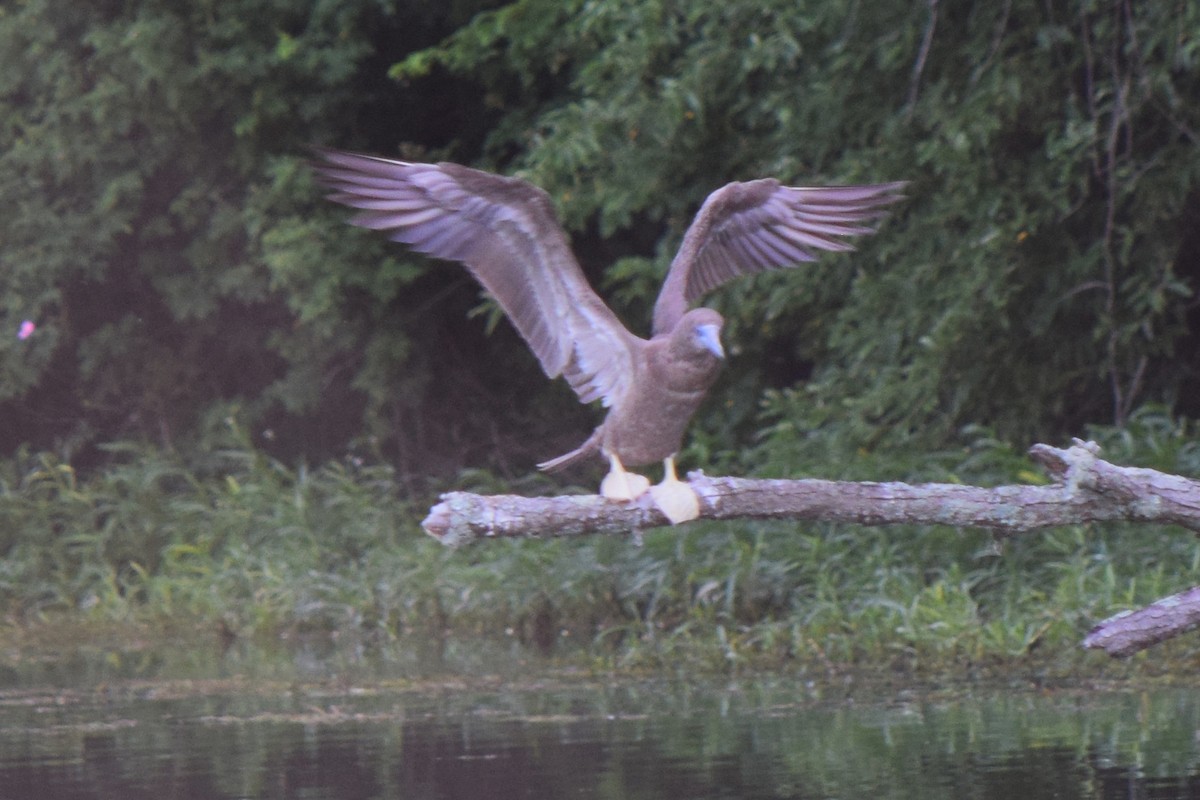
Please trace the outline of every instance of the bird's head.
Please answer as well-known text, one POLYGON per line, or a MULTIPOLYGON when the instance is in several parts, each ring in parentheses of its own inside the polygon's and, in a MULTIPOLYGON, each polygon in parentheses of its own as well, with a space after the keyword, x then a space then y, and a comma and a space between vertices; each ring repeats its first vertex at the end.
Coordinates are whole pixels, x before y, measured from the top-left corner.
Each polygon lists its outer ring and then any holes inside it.
POLYGON ((681 348, 690 358, 703 357, 724 358, 724 351, 720 338, 723 322, 721 315, 712 309, 698 308, 690 311, 681 318, 675 329, 673 337, 675 346, 681 348))

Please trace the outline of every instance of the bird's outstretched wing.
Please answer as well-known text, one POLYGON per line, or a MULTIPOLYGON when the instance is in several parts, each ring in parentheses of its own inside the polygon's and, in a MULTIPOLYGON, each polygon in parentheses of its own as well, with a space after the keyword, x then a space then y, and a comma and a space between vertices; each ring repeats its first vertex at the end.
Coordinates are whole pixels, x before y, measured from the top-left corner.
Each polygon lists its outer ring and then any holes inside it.
POLYGON ((709 195, 687 231, 655 305, 654 334, 668 332, 699 296, 738 276, 793 266, 816 259, 820 251, 847 251, 854 247, 842 238, 875 232, 871 223, 885 215, 885 208, 900 199, 904 182, 857 186, 823 187, 788 187, 773 179, 731 183, 709 195))
POLYGON ((496 300, 536 355, 548 377, 564 376, 584 403, 600 398, 606 406, 614 404, 627 390, 634 373, 634 352, 641 340, 629 333, 589 285, 573 255, 546 192, 522 180, 495 175, 450 163, 430 164, 406 162, 319 148, 320 162, 313 165, 333 200, 360 210, 351 223, 386 232, 390 237, 434 257, 461 262, 496 300))

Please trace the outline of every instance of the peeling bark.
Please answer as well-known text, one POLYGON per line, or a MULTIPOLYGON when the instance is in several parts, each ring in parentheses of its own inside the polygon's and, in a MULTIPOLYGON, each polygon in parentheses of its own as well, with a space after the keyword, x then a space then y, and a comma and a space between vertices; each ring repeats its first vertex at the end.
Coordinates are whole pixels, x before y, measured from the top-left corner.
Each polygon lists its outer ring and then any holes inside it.
MULTIPOLYGON (((815 480, 767 480, 707 476, 698 471, 688 474, 688 483, 700 498, 700 519, 807 520, 871 525, 908 524, 985 528, 1003 537, 1050 527, 1090 522, 1123 521, 1177 525, 1200 533, 1200 481, 1147 469, 1116 466, 1100 458, 1097 444, 1076 440, 1065 450, 1038 443, 1029 454, 1044 467, 1052 482, 1045 486, 1014 485, 989 488, 948 484, 919 484, 815 480)), ((458 492, 445 494, 423 522, 424 530, 446 545, 459 546, 478 539, 576 536, 602 534, 633 534, 670 524, 646 494, 632 503, 616 503, 595 495, 546 497, 490 496, 458 492)), ((1084 646, 1104 649, 1112 655, 1126 655, 1200 625, 1200 591, 1199 587, 1148 607, 1107 620, 1090 633, 1084 646)))

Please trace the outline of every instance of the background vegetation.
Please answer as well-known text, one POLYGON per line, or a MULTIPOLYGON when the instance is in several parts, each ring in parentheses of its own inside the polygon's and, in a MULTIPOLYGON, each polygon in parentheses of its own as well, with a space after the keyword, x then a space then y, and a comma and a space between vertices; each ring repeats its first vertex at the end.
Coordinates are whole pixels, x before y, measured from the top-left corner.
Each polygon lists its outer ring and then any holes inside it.
POLYGON ((743 473, 985 481, 1035 480, 1020 453, 1031 441, 1102 435, 1115 458, 1190 471, 1197 397, 1194 283, 1200 278, 1200 7, 1188 2, 911 3, 519 0, 514 3, 408 0, 75 3, 29 0, 0 7, 0 362, 0 536, 4 536, 0 597, 13 621, 58 612, 203 618, 245 633, 289 626, 354 627, 393 634, 418 625, 479 630, 509 627, 535 640, 573 629, 600 641, 706 641, 731 659, 740 649, 824 658, 946 652, 967 657, 1025 652, 1035 643, 1070 640, 1099 613, 1188 585, 1198 552, 1178 536, 1070 529, 994 552, 980 535, 961 532, 724 526, 651 537, 642 550, 623 542, 527 543, 444 554, 415 531, 432 492, 447 485, 548 490, 531 466, 578 443, 595 418, 562 387, 543 380, 533 358, 461 269, 430 262, 344 224, 344 212, 323 201, 304 162, 310 143, 423 159, 449 159, 530 178, 552 193, 590 278, 634 330, 645 330, 659 280, 690 216, 709 191, 730 180, 772 175, 793 183, 911 180, 910 198, 857 253, 732 286, 711 300, 728 318, 729 367, 693 430, 684 463, 743 473))

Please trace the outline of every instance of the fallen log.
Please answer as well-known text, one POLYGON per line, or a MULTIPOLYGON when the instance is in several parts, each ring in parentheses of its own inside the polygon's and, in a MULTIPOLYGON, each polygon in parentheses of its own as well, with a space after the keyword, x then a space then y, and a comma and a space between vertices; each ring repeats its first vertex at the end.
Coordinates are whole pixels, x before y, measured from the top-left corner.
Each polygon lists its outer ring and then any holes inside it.
MULTIPOLYGON (((1096 443, 1076 440, 1065 450, 1038 443, 1030 449, 1030 456, 1042 465, 1051 480, 1050 484, 983 487, 936 483, 864 482, 710 477, 696 470, 686 480, 699 499, 701 520, 747 519, 839 522, 873 526, 897 524, 942 525, 988 529, 1001 538, 1046 528, 1080 523, 1121 521, 1179 526, 1200 533, 1200 481, 1145 468, 1123 467, 1102 460, 1096 443)), ((448 546, 459 546, 481 539, 633 534, 671 524, 647 494, 630 503, 613 502, 597 495, 532 497, 446 493, 423 522, 425 531, 448 546)), ((1133 612, 1127 612, 1100 623, 1083 642, 1085 647, 1102 649, 1114 656, 1125 656, 1200 625, 1200 591, 1200 586, 1133 612)))

